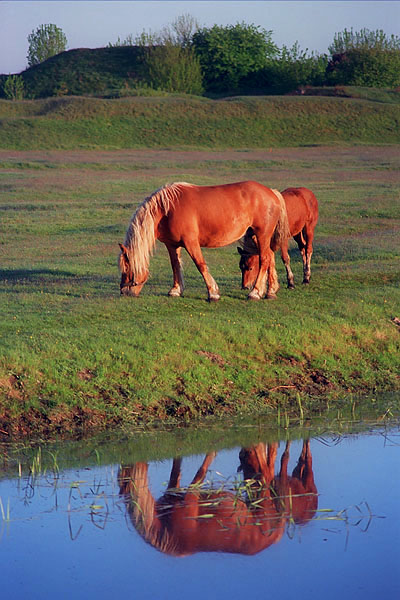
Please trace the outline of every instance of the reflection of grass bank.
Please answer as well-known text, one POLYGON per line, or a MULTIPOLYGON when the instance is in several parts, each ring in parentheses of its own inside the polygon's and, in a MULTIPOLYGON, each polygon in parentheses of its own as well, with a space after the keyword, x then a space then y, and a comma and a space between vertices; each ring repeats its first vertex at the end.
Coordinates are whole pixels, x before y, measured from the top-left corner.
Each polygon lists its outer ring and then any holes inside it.
MULTIPOLYGON (((351 405, 358 395, 400 390, 399 328, 391 321, 400 305, 398 236, 400 231, 398 158, 378 148, 374 157, 337 150, 318 160, 305 149, 301 160, 290 151, 279 162, 252 160, 250 153, 231 170, 222 158, 188 163, 171 153, 168 163, 151 172, 146 168, 127 170, 128 163, 147 162, 150 154, 100 160, 99 168, 89 168, 85 161, 80 169, 79 152, 72 166, 58 154, 41 160, 29 154, 7 162, 0 173, 0 185, 4 191, 0 205, 2 233, 0 283, 3 318, 0 324, 2 351, 0 362, 0 428, 9 432, 71 431, 77 426, 100 427, 115 423, 153 423, 159 418, 188 421, 200 416, 239 413, 272 412, 281 419, 302 409, 304 418, 334 403, 339 407, 351 405), (185 298, 166 298, 172 276, 166 252, 161 246, 151 262, 151 278, 138 299, 120 299, 116 256, 135 205, 166 180, 167 172, 169 181, 186 179, 198 183, 223 182, 251 178, 280 189, 291 184, 310 186, 320 200, 320 222, 317 227, 311 286, 302 287, 300 260, 295 249, 291 258, 298 289, 287 291, 279 256, 277 260, 282 287, 275 302, 248 303, 241 289, 236 247, 205 251, 207 262, 221 289, 222 299, 216 306, 205 303, 206 289, 192 262, 185 255, 185 298)), ((226 153, 226 163, 232 162, 232 153, 226 153)), ((93 154, 93 165, 100 157, 93 154)))
POLYGON ((346 402, 342 407, 326 411, 312 418, 301 421, 295 407, 291 415, 274 413, 251 417, 230 417, 205 419, 191 425, 178 427, 174 424, 159 423, 153 428, 127 426, 99 433, 94 436, 80 436, 76 439, 62 440, 58 438, 51 440, 17 440, 6 444, 7 452, 4 456, 0 477, 29 477, 33 481, 42 476, 56 480, 63 471, 80 468, 93 468, 97 466, 128 464, 137 462, 160 461, 174 457, 206 454, 212 451, 220 451, 237 447, 249 447, 260 442, 292 441, 316 438, 324 445, 336 445, 351 436, 380 434, 387 444, 398 444, 399 418, 395 419, 385 412, 385 405, 391 400, 382 398, 377 400, 365 399, 362 404, 346 402))

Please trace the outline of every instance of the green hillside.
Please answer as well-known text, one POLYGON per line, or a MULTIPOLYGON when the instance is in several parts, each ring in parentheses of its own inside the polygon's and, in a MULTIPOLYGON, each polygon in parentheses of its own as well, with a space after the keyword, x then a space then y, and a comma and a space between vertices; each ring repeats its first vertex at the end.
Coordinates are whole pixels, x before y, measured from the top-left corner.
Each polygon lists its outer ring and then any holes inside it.
MULTIPOLYGON (((43 62, 24 71, 20 74, 23 79, 26 92, 28 97, 41 98, 62 95, 96 95, 103 96, 117 94, 127 86, 134 86, 136 81, 142 79, 143 62, 142 57, 143 49, 136 47, 114 47, 110 48, 88 49, 84 48, 63 52, 43 62)), ((0 78, 0 83, 7 76, 3 75, 0 78)))
POLYGON ((400 144, 400 105, 353 98, 306 96, 242 97, 218 100, 186 96, 134 97, 116 99, 107 99, 80 97, 68 97, 21 101, 0 101, 0 149, 103 149, 197 147, 213 149, 224 148, 255 148, 296 146, 316 144, 400 144))

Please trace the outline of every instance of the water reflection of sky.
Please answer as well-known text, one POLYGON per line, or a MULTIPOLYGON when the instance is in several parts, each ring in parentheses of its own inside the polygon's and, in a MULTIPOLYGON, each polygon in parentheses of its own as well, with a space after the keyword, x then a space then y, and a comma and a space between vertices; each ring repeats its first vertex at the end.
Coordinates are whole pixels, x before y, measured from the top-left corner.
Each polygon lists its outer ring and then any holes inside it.
MULTIPOLYGON (((264 599, 271 594, 279 594, 279 599, 306 598, 342 599, 398 597, 400 590, 400 528, 398 516, 400 493, 400 438, 394 433, 391 442, 378 433, 346 437, 337 445, 327 439, 328 445, 318 440, 311 440, 315 484, 319 491, 319 509, 349 510, 350 524, 322 519, 325 513, 318 513, 313 521, 294 528, 292 540, 286 533, 280 541, 254 556, 210 553, 200 553, 182 558, 165 555, 146 544, 133 528, 119 494, 117 479, 118 465, 65 471, 54 489, 50 472, 35 483, 32 498, 25 479, 0 481, 0 495, 5 513, 9 500, 11 523, 4 522, 0 512, 0 567, 3 597, 8 599, 97 598, 119 597, 144 599, 185 598, 244 598, 264 599), (366 532, 369 516, 365 501, 374 515, 366 532), (71 490, 71 482, 84 482, 71 490)), ((240 448, 218 453, 207 479, 235 478, 240 448)), ((171 460, 150 464, 149 477, 154 496, 162 494, 169 476, 171 460)), ((202 455, 183 458, 182 484, 187 486, 203 459, 202 455)), ((301 449, 301 442, 293 442, 290 449, 289 472, 294 468, 301 449)), ((284 446, 281 442, 278 455, 277 468, 284 446)))

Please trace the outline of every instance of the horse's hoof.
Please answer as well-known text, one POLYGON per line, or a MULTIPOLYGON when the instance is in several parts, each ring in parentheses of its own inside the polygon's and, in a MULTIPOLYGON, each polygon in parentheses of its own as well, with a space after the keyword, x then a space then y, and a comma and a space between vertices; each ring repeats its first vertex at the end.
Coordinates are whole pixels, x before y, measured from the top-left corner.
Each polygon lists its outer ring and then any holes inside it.
POLYGON ((293 284, 288 284, 287 288, 292 290, 295 289, 295 285, 293 284))
POLYGON ((269 300, 275 300, 277 299, 277 295, 276 294, 272 294, 268 293, 266 297, 268 301, 269 300))
POLYGON ((247 296, 247 300, 252 300, 250 301, 258 300, 256 301, 261 300, 261 296, 257 293, 255 294, 251 293, 247 296))
POLYGON ((216 302, 220 300, 220 296, 218 295, 211 295, 208 297, 208 301, 211 302, 216 302))
POLYGON ((303 284, 306 285, 308 285, 310 282, 310 280, 303 280, 303 284))
POLYGON ((168 296, 171 297, 180 297, 183 295, 180 292, 171 290, 171 291, 168 292, 168 296))

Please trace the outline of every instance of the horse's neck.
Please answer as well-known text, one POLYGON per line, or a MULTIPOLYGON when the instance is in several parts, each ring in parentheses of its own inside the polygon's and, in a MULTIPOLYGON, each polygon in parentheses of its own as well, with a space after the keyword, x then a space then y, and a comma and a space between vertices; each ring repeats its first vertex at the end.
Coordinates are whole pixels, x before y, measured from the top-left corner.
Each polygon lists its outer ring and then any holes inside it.
POLYGON ((154 232, 154 238, 157 239, 159 238, 160 230, 159 232, 159 227, 161 222, 166 216, 164 212, 158 207, 156 212, 153 214, 154 232))

